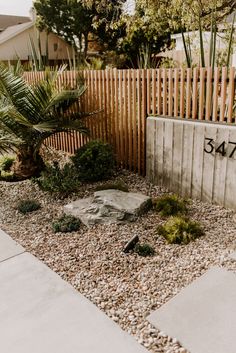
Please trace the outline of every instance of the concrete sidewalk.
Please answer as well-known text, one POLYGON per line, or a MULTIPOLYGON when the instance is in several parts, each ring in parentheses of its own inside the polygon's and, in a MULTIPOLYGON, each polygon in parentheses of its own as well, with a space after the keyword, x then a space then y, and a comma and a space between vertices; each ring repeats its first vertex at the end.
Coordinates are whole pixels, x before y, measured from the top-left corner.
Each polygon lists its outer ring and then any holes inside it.
POLYGON ((1 353, 146 353, 146 349, 138 344, 135 339, 125 332, 94 305, 56 274, 17 244, 8 236, 0 230, 0 327, 1 353))

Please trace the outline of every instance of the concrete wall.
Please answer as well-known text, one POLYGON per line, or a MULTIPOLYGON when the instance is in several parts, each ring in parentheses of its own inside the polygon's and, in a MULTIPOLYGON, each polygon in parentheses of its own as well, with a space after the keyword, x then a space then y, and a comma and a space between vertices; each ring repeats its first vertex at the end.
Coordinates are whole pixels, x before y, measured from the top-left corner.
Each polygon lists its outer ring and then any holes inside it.
POLYGON ((147 178, 152 182, 166 187, 182 196, 200 199, 207 202, 211 202, 231 208, 236 209, 236 126, 202 122, 188 121, 167 118, 149 117, 147 120, 147 178))
MULTIPOLYGON (((19 58, 23 60, 27 61, 31 55, 30 42, 29 38, 31 37, 33 39, 36 48, 38 47, 37 32, 36 28, 33 25, 32 27, 10 39, 0 45, 0 61, 16 60, 19 58)), ((68 56, 67 47, 72 58, 72 49, 67 43, 57 36, 53 34, 50 34, 48 39, 49 53, 49 60, 59 60, 68 59, 68 56)), ((45 55, 46 53, 46 33, 44 32, 40 34, 42 50, 42 54, 45 55)))

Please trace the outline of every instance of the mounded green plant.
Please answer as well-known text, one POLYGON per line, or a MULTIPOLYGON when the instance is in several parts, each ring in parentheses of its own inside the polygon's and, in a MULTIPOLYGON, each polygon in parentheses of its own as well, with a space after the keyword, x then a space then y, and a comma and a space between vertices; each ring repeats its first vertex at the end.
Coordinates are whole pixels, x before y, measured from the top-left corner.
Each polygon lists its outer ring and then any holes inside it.
POLYGON ((165 217, 170 216, 174 216, 184 214, 188 213, 187 212, 187 201, 180 198, 176 195, 165 195, 156 200, 154 200, 154 207, 156 211, 160 213, 161 216, 165 217))
POLYGON ((129 190, 128 185, 121 181, 117 181, 119 182, 109 183, 105 183, 101 185, 96 186, 95 191, 99 191, 112 189, 119 190, 124 192, 128 192, 129 190))
POLYGON ((135 251, 138 255, 143 257, 152 256, 155 254, 155 251, 151 245, 147 243, 142 243, 144 244, 137 243, 134 248, 134 253, 135 251))
POLYGON ((70 157, 78 173, 79 179, 86 182, 92 181, 98 181, 107 179, 112 176, 114 170, 115 164, 115 160, 113 151, 112 147, 108 143, 104 143, 98 140, 93 140, 88 143, 76 151, 74 156, 70 157))
POLYGON ((200 224, 185 217, 171 217, 163 226, 159 226, 157 230, 159 234, 160 235, 161 235, 166 239, 168 243, 173 244, 173 243, 180 244, 187 244, 191 241, 193 241, 204 234, 203 230, 200 224))
POLYGON ((77 172, 72 164, 70 163, 65 164, 61 169, 58 162, 55 162, 51 165, 47 165, 46 169, 42 172, 40 177, 35 179, 34 180, 42 190, 52 193, 56 193, 63 194, 67 195, 78 190, 81 184, 78 178, 77 172))
POLYGON ((22 200, 17 204, 17 208, 20 213, 25 214, 35 211, 41 208, 41 206, 39 202, 35 200, 27 199, 23 200, 22 200))
POLYGON ((15 157, 13 156, 2 156, 0 159, 0 171, 2 171, 9 172, 15 160, 15 157))
POLYGON ((83 118, 95 113, 84 113, 80 111, 76 112, 70 108, 78 101, 85 91, 86 87, 78 81, 75 89, 70 89, 66 84, 59 89, 57 84, 59 77, 63 72, 64 68, 45 74, 45 78, 32 85, 26 82, 24 78, 8 69, 4 64, 0 64, 0 152, 8 152, 10 148, 16 152, 16 159, 13 164, 12 169, 16 178, 20 179, 24 179, 39 175, 42 170, 45 166, 40 154, 40 149, 44 142, 47 138, 59 132, 69 132, 73 129, 83 133, 89 132, 84 125, 83 118))
POLYGON ((52 223, 52 227, 55 233, 60 232, 66 233, 75 231, 79 230, 81 223, 79 219, 73 216, 64 214, 63 216, 56 220, 52 223))

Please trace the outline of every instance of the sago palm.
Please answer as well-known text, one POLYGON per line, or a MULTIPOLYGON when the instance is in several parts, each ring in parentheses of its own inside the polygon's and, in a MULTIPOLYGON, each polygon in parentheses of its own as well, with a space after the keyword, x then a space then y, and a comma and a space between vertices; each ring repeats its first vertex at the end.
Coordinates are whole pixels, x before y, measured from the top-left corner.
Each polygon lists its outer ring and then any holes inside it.
POLYGON ((71 106, 79 99, 86 89, 83 84, 78 84, 75 89, 69 89, 65 87, 59 90, 56 83, 59 76, 63 70, 58 70, 52 74, 49 74, 42 80, 33 85, 28 84, 23 77, 16 75, 0 64, 0 152, 12 149, 16 150, 16 160, 12 169, 16 178, 21 179, 28 178, 39 173, 43 166, 43 162, 40 156, 40 149, 45 139, 58 132, 67 132, 72 130, 76 130, 84 133, 88 132, 83 123, 82 118, 93 113, 72 112, 71 106))

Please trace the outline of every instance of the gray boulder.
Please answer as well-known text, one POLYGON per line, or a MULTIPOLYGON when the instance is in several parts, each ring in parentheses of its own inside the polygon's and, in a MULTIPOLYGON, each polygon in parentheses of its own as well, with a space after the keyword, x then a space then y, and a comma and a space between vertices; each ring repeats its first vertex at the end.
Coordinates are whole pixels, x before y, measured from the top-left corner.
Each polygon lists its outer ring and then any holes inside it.
POLYGON ((64 212, 79 218, 87 227, 97 224, 102 224, 121 223, 127 221, 135 221, 138 216, 146 212, 151 206, 151 198, 145 195, 136 193, 124 192, 119 190, 115 190, 104 190, 95 192, 93 197, 90 197, 85 199, 81 199, 64 206, 64 212))

